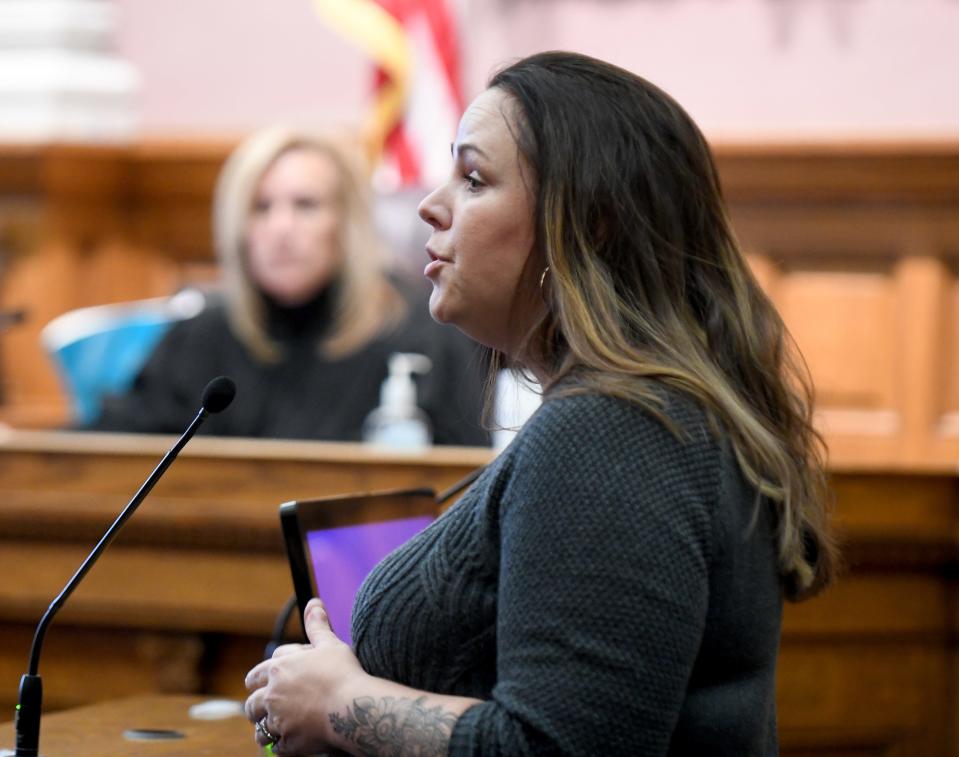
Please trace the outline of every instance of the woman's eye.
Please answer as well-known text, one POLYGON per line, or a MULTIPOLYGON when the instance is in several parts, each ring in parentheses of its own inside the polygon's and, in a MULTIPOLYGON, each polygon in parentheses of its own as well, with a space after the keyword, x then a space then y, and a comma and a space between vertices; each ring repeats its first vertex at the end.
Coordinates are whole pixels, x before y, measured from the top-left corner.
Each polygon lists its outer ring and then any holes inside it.
POLYGON ((464 175, 464 177, 469 191, 474 192, 481 188, 483 184, 478 175, 477 172, 474 171, 464 175))
POLYGON ((317 209, 323 204, 319 198, 311 197, 300 197, 295 200, 295 207, 300 210, 308 211, 317 209))
POLYGON ((270 207, 269 201, 263 200, 258 200, 254 202, 252 210, 256 214, 260 215, 264 214, 269 211, 270 207))

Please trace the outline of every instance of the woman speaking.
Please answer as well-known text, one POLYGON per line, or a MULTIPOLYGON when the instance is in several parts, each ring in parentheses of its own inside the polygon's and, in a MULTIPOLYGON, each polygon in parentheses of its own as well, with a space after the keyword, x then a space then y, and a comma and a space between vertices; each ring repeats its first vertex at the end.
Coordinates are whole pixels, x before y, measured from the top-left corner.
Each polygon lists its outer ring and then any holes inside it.
POLYGON ((432 283, 431 314, 494 349, 503 361, 534 375, 544 387, 544 403, 509 446, 445 515, 374 568, 357 596, 352 619, 353 650, 332 636, 319 599, 307 609, 308 644, 287 646, 249 672, 247 710, 259 740, 281 754, 311 754, 334 748, 355 754, 543 755, 777 755, 775 675, 783 599, 807 598, 828 583, 834 571, 823 471, 808 397, 781 320, 758 286, 733 238, 711 155, 701 133, 678 104, 654 85, 612 65, 572 53, 544 53, 521 60, 496 74, 459 122, 449 177, 421 203, 420 214, 432 227, 425 273, 432 283))

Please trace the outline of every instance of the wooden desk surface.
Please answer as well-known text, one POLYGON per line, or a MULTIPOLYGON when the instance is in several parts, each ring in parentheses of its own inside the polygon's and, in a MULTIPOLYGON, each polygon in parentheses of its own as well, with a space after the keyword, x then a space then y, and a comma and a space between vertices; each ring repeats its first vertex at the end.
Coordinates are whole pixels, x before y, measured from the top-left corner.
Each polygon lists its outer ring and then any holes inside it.
MULTIPOLYGON (((122 700, 104 702, 44 716, 41 723, 40 752, 43 757, 100 757, 107 754, 116 757, 151 755, 194 757, 201 755, 220 757, 226 755, 261 757, 265 753, 254 743, 252 726, 242 715, 220 720, 200 720, 189 718, 189 707, 206 699, 192 696, 145 696, 122 700), (130 729, 172 730, 183 734, 181 739, 144 741, 125 739, 124 732, 130 729)), ((13 721, 0 725, 0 749, 12 749, 15 737, 13 721)))

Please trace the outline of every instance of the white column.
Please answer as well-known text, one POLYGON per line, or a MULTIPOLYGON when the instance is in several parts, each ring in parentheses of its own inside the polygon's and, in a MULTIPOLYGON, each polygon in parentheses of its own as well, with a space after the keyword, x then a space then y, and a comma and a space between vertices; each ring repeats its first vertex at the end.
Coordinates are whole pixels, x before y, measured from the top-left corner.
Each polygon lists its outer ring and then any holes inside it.
POLYGON ((140 87, 140 76, 132 65, 118 57, 112 47, 117 14, 111 0, 0 0, 0 140, 8 142, 99 142, 122 141, 133 136, 136 126, 136 100, 140 87))

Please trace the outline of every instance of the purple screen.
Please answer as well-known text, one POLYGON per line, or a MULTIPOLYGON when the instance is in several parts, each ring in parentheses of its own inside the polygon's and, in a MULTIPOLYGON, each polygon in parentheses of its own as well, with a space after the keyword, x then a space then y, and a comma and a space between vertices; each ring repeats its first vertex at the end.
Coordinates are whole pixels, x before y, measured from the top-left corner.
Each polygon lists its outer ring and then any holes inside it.
POLYGON ((369 572, 384 556, 422 530, 434 519, 430 515, 373 523, 309 531, 307 537, 315 587, 324 602, 334 631, 339 638, 351 644, 350 624, 353 601, 358 588, 369 572))

